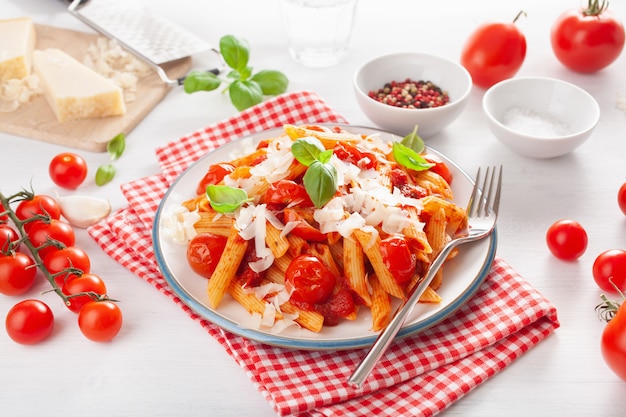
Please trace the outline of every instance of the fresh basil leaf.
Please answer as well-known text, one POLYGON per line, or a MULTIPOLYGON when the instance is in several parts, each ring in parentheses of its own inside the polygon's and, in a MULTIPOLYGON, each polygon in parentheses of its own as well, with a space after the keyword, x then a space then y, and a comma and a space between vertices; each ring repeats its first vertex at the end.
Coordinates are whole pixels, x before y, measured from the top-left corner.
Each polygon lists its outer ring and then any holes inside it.
POLYGON ((282 73, 278 71, 274 70, 262 70, 257 73, 253 75, 252 80, 257 82, 260 86, 262 90, 264 95, 278 95, 283 93, 287 90, 288 84, 288 80, 286 76, 282 73))
POLYGON ((247 67, 249 58, 249 46, 246 40, 237 38, 232 35, 225 35, 220 40, 220 52, 224 60, 229 67, 238 71, 241 71, 247 67))
POLYGON ((261 103, 263 100, 263 94, 258 84, 252 81, 234 81, 229 87, 229 93, 231 100, 236 109, 240 111, 261 103))
POLYGON ((417 124, 411 134, 406 135, 400 143, 406 146, 414 151, 419 154, 425 149, 425 145, 421 137, 417 133, 418 127, 417 124))
POLYGON ((203 71, 191 71, 186 77, 183 84, 185 92, 190 94, 195 92, 202 91, 211 91, 217 89, 221 83, 221 80, 214 74, 209 72, 203 71))
POLYGON ((316 207, 319 208, 325 205, 336 194, 338 180, 335 167, 331 164, 322 163, 318 161, 314 161, 308 168, 303 178, 303 182, 305 189, 316 207))
POLYGON ((243 204, 251 200, 248 196, 245 190, 222 185, 208 185, 206 191, 207 196, 209 199, 211 207, 218 212, 223 213, 233 212, 243 204))
POLYGON ((333 154, 333 150, 331 149, 327 149, 329 150, 325 150, 318 155, 317 158, 320 162, 325 164, 326 163, 330 162, 330 160, 333 154))
POLYGON ((420 155, 414 151, 410 148, 398 142, 393 143, 392 151, 394 159, 401 165, 409 169, 420 171, 427 170, 435 164, 430 163, 420 155))
POLYGON ((248 66, 244 68, 242 68, 239 72, 239 76, 241 80, 248 80, 252 74, 253 68, 249 66, 248 66))
POLYGON ((320 155, 326 151, 322 143, 316 138, 308 137, 298 139, 292 143, 291 148, 292 153, 298 162, 306 166, 310 166, 314 162, 320 160, 320 155))
POLYGON ((112 181, 116 173, 116 168, 112 164, 108 164, 99 167, 96 172, 95 181, 98 186, 102 186, 112 181))
POLYGON ((120 158, 123 153, 125 149, 125 137, 124 133, 120 133, 112 138, 107 144, 107 151, 111 157, 111 160, 115 161, 120 158))

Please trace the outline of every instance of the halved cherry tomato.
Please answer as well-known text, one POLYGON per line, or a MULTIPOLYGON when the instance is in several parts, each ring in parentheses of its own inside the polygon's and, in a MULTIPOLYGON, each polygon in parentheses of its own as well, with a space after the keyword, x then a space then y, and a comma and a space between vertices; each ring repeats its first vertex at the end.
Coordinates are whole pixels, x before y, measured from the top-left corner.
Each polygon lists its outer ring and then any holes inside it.
POLYGON ((326 240, 327 236, 316 228, 314 227, 304 218, 304 211, 293 208, 286 208, 283 212, 285 223, 295 222, 297 223, 290 233, 309 241, 321 242, 326 240))
POLYGON ((47 338, 52 332, 54 325, 54 316, 50 308, 43 302, 38 300, 30 299, 18 303, 11 308, 7 314, 5 322, 5 327, 7 332, 11 339, 20 344, 35 344, 40 342, 47 338))
POLYGON ((14 252, 8 255, 0 255, 0 293, 7 295, 13 296, 22 294, 29 290, 33 285, 36 278, 37 268, 33 260, 27 254, 20 252, 14 252))
POLYGON ((206 278, 210 278, 214 271, 224 251, 227 239, 226 237, 206 232, 196 234, 187 245, 186 257, 189 264, 193 271, 206 278))
POLYGON ((625 30, 622 22, 607 10, 608 2, 596 0, 589 0, 586 7, 567 11, 560 15, 554 23, 551 30, 551 45, 557 59, 569 69, 583 73, 592 73, 606 67, 612 63, 621 55, 625 42, 625 30))
POLYGON ((511 23, 494 22, 481 25, 471 34, 463 47, 461 57, 461 63, 469 72, 475 85, 484 88, 488 88, 500 81, 513 77, 523 64, 526 53, 526 40, 524 35, 515 24, 522 12, 521 11, 511 23))
POLYGON ((35 248, 37 248, 41 258, 45 259, 47 255, 59 248, 54 245, 50 245, 49 241, 52 240, 57 242, 67 247, 75 245, 75 236, 73 228, 67 223, 60 220, 52 219, 48 222, 44 221, 36 221, 30 228, 27 233, 29 239, 35 248))
POLYGON ((328 300, 332 294, 336 283, 336 278, 330 270, 320 259, 312 255, 304 254, 298 256, 292 260, 285 273, 285 281, 290 283, 294 289, 291 298, 296 301, 305 303, 314 304, 322 303, 328 300))
POLYGON ((55 156, 51 161, 49 165, 49 173, 50 177, 54 183, 61 187, 69 189, 76 189, 85 179, 88 172, 88 167, 86 161, 79 155, 69 152, 65 152, 55 156))
POLYGON ((78 322, 79 328, 83 335, 92 341, 101 342, 106 342, 112 340, 119 332, 123 323, 123 318, 121 310, 115 302, 106 300, 104 301, 93 301, 89 302, 83 306, 78 314, 78 322))
POLYGON ((80 276, 81 273, 72 273, 58 274, 70 267, 82 271, 82 275, 90 272, 91 263, 88 254, 82 249, 75 246, 69 246, 65 248, 51 251, 43 260, 44 266, 50 274, 55 275, 54 279, 57 285, 61 287, 68 280, 73 277, 80 276))
POLYGON ((357 166, 361 169, 372 169, 376 168, 378 162, 374 153, 358 147, 347 142, 338 142, 333 149, 333 153, 341 160, 357 166))
POLYGON ((403 284, 409 281, 415 273, 417 264, 417 258, 415 254, 411 252, 408 242, 404 237, 396 236, 392 236, 381 240, 380 248, 385 265, 399 284, 403 284))
POLYGON ((271 184, 268 190, 265 192, 263 201, 267 204, 281 208, 289 205, 296 204, 300 207, 312 207, 313 204, 304 186, 291 180, 283 179, 271 184))
POLYGON ((65 305, 73 312, 78 313, 84 305, 98 298, 107 294, 107 289, 104 281, 98 275, 86 273, 78 277, 72 277, 63 284, 62 291, 64 294, 69 296, 81 293, 87 293, 85 294, 68 298, 69 305, 65 305))
POLYGON ((199 195, 204 194, 208 185, 216 185, 223 181, 224 177, 228 175, 233 172, 235 168, 232 164, 228 163, 217 163, 212 165, 211 165, 204 176, 199 182, 196 190, 196 194, 199 195))
POLYGON ((442 177, 448 184, 452 184, 453 176, 449 168, 445 162, 440 158, 432 154, 423 154, 424 159, 430 163, 435 164, 429 169, 442 177))

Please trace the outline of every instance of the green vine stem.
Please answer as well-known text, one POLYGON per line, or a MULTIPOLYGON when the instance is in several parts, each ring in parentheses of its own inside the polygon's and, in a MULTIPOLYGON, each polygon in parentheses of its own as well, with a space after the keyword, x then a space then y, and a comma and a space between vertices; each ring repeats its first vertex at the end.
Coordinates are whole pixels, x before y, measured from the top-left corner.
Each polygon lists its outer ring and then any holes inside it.
POLYGON ((584 16, 598 16, 608 8, 609 4, 608 0, 588 0, 587 7, 583 9, 584 16))
POLYGON ((82 292, 70 295, 66 295, 55 281, 55 278, 59 276, 66 276, 72 274, 78 276, 82 275, 85 271, 71 266, 57 273, 52 274, 46 267, 39 253, 39 251, 47 247, 54 246, 60 249, 66 248, 63 243, 53 239, 49 239, 46 243, 36 248, 29 239, 25 227, 26 224, 37 221, 51 222, 51 216, 38 214, 26 219, 21 220, 12 208, 12 204, 19 204, 21 201, 32 200, 35 195, 33 191, 24 190, 7 197, 0 191, 0 202, 5 211, 0 212, 0 217, 7 216, 15 226, 20 236, 13 246, 8 248, 2 248, 2 253, 14 251, 16 246, 23 244, 29 251, 36 265, 52 287, 48 292, 54 292, 61 298, 66 305, 71 305, 70 299, 74 297, 83 296, 87 295, 96 301, 108 299, 108 296, 98 294, 94 292, 82 292))

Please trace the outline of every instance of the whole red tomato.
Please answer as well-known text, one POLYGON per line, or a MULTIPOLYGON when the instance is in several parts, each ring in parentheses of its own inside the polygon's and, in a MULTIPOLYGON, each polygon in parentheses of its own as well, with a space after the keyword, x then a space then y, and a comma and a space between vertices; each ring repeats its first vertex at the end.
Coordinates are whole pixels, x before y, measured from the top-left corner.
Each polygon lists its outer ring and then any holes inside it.
POLYGON ((207 232, 202 232, 193 237, 187 246, 186 255, 187 260, 193 271, 206 278, 211 277, 224 251, 227 239, 226 237, 207 232))
POLYGON ((68 246, 65 248, 52 251, 43 258, 43 263, 48 272, 53 275, 55 281, 58 286, 62 287, 66 281, 74 277, 89 273, 91 265, 88 254, 81 248, 74 246, 68 246), (76 270, 66 270, 71 267, 76 270), (60 273, 65 270, 68 273, 60 273))
POLYGON ((622 22, 616 18, 607 10, 609 1, 589 0, 586 8, 567 11, 560 15, 552 26, 551 35, 551 42, 553 50, 558 60, 569 69, 583 73, 592 73, 604 68, 616 60, 621 53, 625 42, 625 31, 622 22))
POLYGON ((29 299, 20 302, 15 305, 8 311, 5 321, 5 327, 8 334, 15 342, 22 344, 35 344, 40 342, 47 338, 52 332, 54 325, 54 317, 52 311, 46 304, 41 301, 33 299, 29 299))
POLYGON ((399 284, 405 284, 412 278, 416 270, 417 258, 415 254, 411 252, 407 241, 404 237, 392 236, 382 240, 380 244, 380 248, 384 263, 399 284))
POLYGON ((86 161, 81 156, 74 153, 67 152, 56 155, 49 164, 49 174, 54 183, 61 187, 69 189, 76 189, 85 179, 87 175, 88 169, 86 161))
POLYGON ((611 370, 624 381, 626 381, 626 302, 617 308, 615 315, 611 318, 603 331, 601 338, 601 352, 604 360, 611 370))
POLYGON ((73 246, 75 242, 75 234, 73 228, 67 223, 61 220, 52 219, 48 222, 42 221, 36 221, 29 229, 27 233, 29 239, 32 244, 38 251, 41 258, 45 259, 47 255, 54 251, 59 250, 51 241, 66 247, 73 246))
POLYGON ((12 296, 23 294, 31 288, 35 282, 37 269, 33 259, 24 253, 20 252, 15 252, 8 255, 0 255, 0 293, 12 296))
POLYGON ((515 24, 516 20, 525 12, 520 12, 511 23, 496 22, 480 25, 469 37, 462 49, 461 58, 461 63, 469 72, 475 85, 484 88, 488 88, 500 81, 510 78, 515 75, 522 65, 526 55, 526 39, 524 35, 515 24))
POLYGON ((322 303, 328 300, 332 294, 336 283, 336 278, 326 265, 318 258, 312 255, 304 254, 296 257, 289 265, 285 273, 285 281, 290 283, 294 289, 291 298, 296 301, 312 304, 322 303))
POLYGON ((617 200, 621 211, 626 215, 626 183, 622 184, 622 185, 618 191, 617 200))
POLYGON ((84 305, 99 298, 107 293, 105 282, 98 275, 92 274, 84 274, 79 277, 73 277, 63 284, 62 291, 65 295, 72 296, 68 300, 70 304, 66 306, 73 312, 78 313, 84 305))
POLYGON ((626 292, 626 251, 619 249, 609 249, 598 255, 592 266, 592 271, 593 277, 597 285, 603 290, 611 293, 615 293, 619 291, 626 292))
POLYGON ((575 260, 582 256, 587 249, 588 239, 587 233, 581 224, 572 220, 565 219, 557 221, 550 226, 546 234, 546 244, 553 255, 558 258, 564 260, 575 260))
MULTIPOLYGON (((37 216, 47 216, 52 219, 59 219, 61 215, 61 209, 57 201, 52 196, 41 194, 39 195, 34 195, 32 199, 22 200, 17 206, 15 210, 16 217, 21 220, 25 220, 37 216)), ((24 227, 28 230, 32 226, 33 222, 27 222, 24 227)))
POLYGON ((107 300, 103 301, 91 301, 84 305, 78 314, 78 322, 79 328, 83 335, 92 341, 101 342, 106 342, 112 340, 119 332, 123 323, 123 317, 120 307, 114 302, 107 300))

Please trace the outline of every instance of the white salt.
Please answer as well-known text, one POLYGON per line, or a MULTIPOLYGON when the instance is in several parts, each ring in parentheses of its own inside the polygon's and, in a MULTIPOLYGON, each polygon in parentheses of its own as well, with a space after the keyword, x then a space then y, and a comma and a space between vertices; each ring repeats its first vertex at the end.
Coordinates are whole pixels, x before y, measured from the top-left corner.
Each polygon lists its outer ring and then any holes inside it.
POLYGON ((543 137, 556 137, 570 135, 572 132, 568 125, 560 120, 552 116, 536 112, 527 108, 519 107, 513 107, 504 112, 502 120, 503 124, 512 130, 534 136, 543 137))

